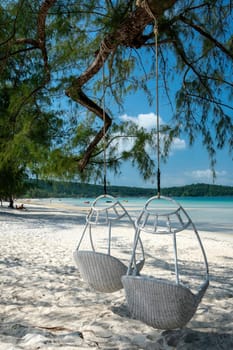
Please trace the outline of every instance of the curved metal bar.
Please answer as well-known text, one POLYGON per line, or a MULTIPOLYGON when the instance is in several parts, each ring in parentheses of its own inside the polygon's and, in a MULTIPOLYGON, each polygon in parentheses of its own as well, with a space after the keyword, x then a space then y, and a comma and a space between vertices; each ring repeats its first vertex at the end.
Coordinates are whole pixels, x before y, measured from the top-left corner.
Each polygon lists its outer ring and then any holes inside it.
POLYGON ((76 249, 79 250, 81 244, 85 234, 86 230, 88 226, 88 224, 87 222, 84 228, 83 232, 80 239, 76 249))
POLYGON ((173 246, 174 250, 175 266, 176 282, 178 285, 179 283, 179 273, 178 262, 177 249, 176 238, 176 234, 177 233, 173 232, 173 246))
MULTIPOLYGON (((175 268, 176 278, 177 284, 179 284, 179 274, 178 259, 176 239, 176 234, 186 229, 191 225, 199 244, 203 257, 206 274, 205 280, 204 284, 209 281, 209 269, 206 254, 198 232, 191 218, 182 206, 175 200, 169 197, 156 195, 148 199, 144 207, 138 217, 135 223, 137 236, 135 234, 135 242, 132 255, 135 255, 136 247, 135 245, 140 237, 140 233, 143 232, 153 234, 173 234, 173 243, 175 264, 175 268), (160 212, 156 211, 155 208, 150 209, 149 206, 152 202, 157 200, 159 201, 164 200, 170 202, 178 208, 174 209, 172 207, 170 211, 160 212), (165 224, 165 229, 158 230, 158 222, 160 217, 167 219, 165 224), (176 222, 182 226, 177 228, 172 226, 171 218, 173 215, 177 217, 178 221, 176 222), (153 223, 150 227, 146 227, 151 211, 153 211, 154 220, 153 223), (183 214, 183 219, 181 214, 183 214)), ((132 258, 130 264, 132 264, 133 262, 132 258)))

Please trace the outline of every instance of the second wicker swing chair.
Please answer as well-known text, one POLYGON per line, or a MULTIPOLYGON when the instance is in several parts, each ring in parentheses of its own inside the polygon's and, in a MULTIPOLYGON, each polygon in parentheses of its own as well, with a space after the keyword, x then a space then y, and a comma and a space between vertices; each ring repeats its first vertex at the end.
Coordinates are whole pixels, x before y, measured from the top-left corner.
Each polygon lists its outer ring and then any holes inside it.
MULTIPOLYGON (((162 329, 172 329, 184 327, 193 316, 209 284, 209 276, 207 258, 200 237, 196 228, 190 217, 181 205, 173 199, 162 196, 154 196, 148 200, 136 221, 135 243, 130 264, 133 264, 135 256, 135 250, 140 238, 150 235, 153 242, 159 234, 164 237, 163 242, 173 245, 174 263, 174 270, 171 269, 171 262, 168 262, 168 252, 163 258, 164 262, 160 268, 162 270, 159 277, 153 276, 135 276, 131 273, 132 268, 128 269, 127 274, 122 277, 122 281, 125 291, 128 307, 133 317, 142 321, 155 328, 162 329), (184 249, 182 246, 182 237, 178 246, 177 241, 182 232, 186 235, 192 236, 192 247, 195 239, 200 249, 200 259, 202 256, 202 262, 196 262, 197 266, 195 273, 191 276, 190 267, 186 270, 185 280, 181 281, 180 274, 180 269, 184 271, 184 261, 178 257, 178 248, 184 249), (191 277, 195 282, 194 283, 196 290, 194 293, 189 285, 191 277), (199 278, 203 281, 197 286, 199 278), (167 279, 164 278, 167 272, 167 279)), ((154 263, 156 266, 156 257, 161 256, 160 252, 162 248, 158 243, 155 253, 154 263)))
MULTIPOLYGON (((134 246, 127 274, 122 277, 122 281, 124 288, 128 307, 133 317, 155 328, 162 329, 171 329, 182 328, 187 324, 194 314, 209 284, 209 275, 207 259, 200 237, 196 228, 190 217, 182 206, 174 200, 160 195, 160 165, 159 128, 158 87, 158 47, 157 38, 158 34, 157 21, 150 10, 146 1, 143 2, 147 5, 148 14, 151 14, 155 21, 154 31, 155 35, 156 69, 156 93, 157 137, 157 158, 158 162, 157 179, 158 194, 147 201, 136 221, 136 229, 135 233, 134 246), (135 253, 138 243, 142 240, 145 248, 144 238, 149 236, 150 245, 154 241, 157 248, 153 261, 153 267, 160 263, 160 274, 158 277, 158 272, 159 268, 154 268, 155 275, 151 276, 144 275, 136 276, 132 275, 132 266, 135 260, 135 253), (194 284, 191 289, 189 282, 191 278, 191 270, 189 265, 181 280, 180 270, 184 271, 184 261, 178 257, 178 248, 181 254, 184 250, 182 239, 179 246, 176 241, 184 234, 195 237, 191 242, 191 249, 195 241, 200 254, 200 261, 195 261, 196 269, 193 278, 194 284), (173 250, 174 266, 173 272, 171 268, 172 263, 166 259, 168 254, 169 248, 173 250), (156 244, 162 234, 162 238, 163 247, 156 244), (162 248, 166 253, 161 258, 162 248), (167 275, 165 279, 165 271, 167 275)), ((148 268, 146 263, 144 269, 148 268)))

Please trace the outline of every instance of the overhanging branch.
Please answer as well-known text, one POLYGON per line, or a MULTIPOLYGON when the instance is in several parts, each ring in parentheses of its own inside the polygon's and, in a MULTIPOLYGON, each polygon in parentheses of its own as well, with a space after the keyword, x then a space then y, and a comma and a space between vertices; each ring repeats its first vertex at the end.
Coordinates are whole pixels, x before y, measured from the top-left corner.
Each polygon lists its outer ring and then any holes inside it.
MULTIPOLYGON (((148 38, 148 37, 142 34, 146 26, 154 21, 154 20, 148 13, 144 7, 137 7, 135 11, 131 12, 119 25, 113 33, 107 34, 100 44, 100 48, 90 66, 78 78, 73 80, 71 86, 67 88, 66 93, 68 97, 84 106, 89 110, 95 113, 99 118, 103 119, 103 113, 105 113, 106 119, 106 123, 96 135, 94 139, 85 152, 82 162, 79 162, 79 167, 80 171, 83 171, 91 156, 95 148, 100 141, 104 133, 104 129, 106 133, 111 124, 111 119, 105 111, 104 111, 91 100, 87 96, 82 89, 84 85, 98 73, 111 53, 114 53, 118 46, 123 46, 131 48, 138 48, 144 45, 148 38)), ((164 12, 166 10, 174 5, 177 0, 168 0, 161 3, 150 1, 148 3, 156 12, 156 16, 161 16, 164 12)))

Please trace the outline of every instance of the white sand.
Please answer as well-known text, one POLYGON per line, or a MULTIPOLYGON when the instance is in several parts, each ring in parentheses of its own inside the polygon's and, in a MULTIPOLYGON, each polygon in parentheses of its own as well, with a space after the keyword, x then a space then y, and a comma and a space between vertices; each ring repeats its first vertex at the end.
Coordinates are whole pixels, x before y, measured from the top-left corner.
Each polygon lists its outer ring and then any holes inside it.
MULTIPOLYGON (((164 331, 155 329, 130 318, 125 303, 124 290, 111 294, 101 294, 92 290, 82 281, 73 259, 73 252, 76 246, 85 222, 85 209, 80 210, 70 207, 63 208, 62 204, 55 207, 24 202, 27 210, 13 210, 6 207, 0 209, 0 242, 1 250, 0 261, 1 281, 0 314, 0 350, 39 349, 54 350, 59 348, 63 350, 84 349, 126 350, 141 349, 152 350, 175 349, 186 350, 233 349, 233 235, 222 234, 218 232, 199 232, 206 250, 210 271, 210 285, 195 315, 183 330, 164 331)), ((185 256, 189 257, 190 251, 195 252, 188 234, 184 239, 183 249, 185 256)), ((147 253, 154 257, 154 245, 147 241, 147 253)), ((123 232, 126 236, 128 231, 126 227, 123 232)))

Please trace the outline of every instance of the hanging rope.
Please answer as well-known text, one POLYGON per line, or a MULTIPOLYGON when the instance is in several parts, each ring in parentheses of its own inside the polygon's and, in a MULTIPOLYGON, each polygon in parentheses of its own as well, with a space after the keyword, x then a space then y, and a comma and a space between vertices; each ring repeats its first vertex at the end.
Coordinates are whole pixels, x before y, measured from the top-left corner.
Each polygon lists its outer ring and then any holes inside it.
POLYGON ((159 86, 158 67, 158 25, 156 19, 155 20, 154 28, 155 42, 155 46, 156 66, 156 117, 157 137, 157 193, 159 198, 160 196, 160 190, 161 192, 160 183, 160 174, 161 176, 160 169, 160 130, 159 111, 159 86))
POLYGON ((161 189, 160 184, 160 179, 161 175, 160 168, 160 133, 159 112, 159 86, 158 65, 158 23, 156 17, 151 10, 146 0, 145 0, 141 2, 140 6, 144 7, 147 12, 154 21, 154 26, 155 46, 155 60, 156 68, 155 66, 156 76, 156 122, 157 134, 156 132, 157 138, 157 194, 159 198, 160 196, 161 189))
POLYGON ((106 177, 107 179, 106 172, 107 174, 106 157, 106 122, 105 105, 105 72, 104 68, 105 66, 103 61, 102 77, 103 91, 103 101, 102 105, 103 113, 103 125, 104 123, 103 130, 103 152, 104 170, 103 185, 104 189, 104 193, 106 196, 107 192, 107 183, 106 177))
MULTIPOLYGON (((157 20, 155 16, 152 12, 146 0, 144 0, 141 4, 152 18, 154 19, 154 25, 155 47, 155 53, 156 69, 155 67, 156 73, 156 122, 157 134, 156 132, 157 138, 157 194, 159 198, 160 196, 161 189, 160 180, 161 176, 160 167, 160 134, 159 111, 159 88, 158 65, 158 25, 157 20)), ((104 177, 103 182, 104 190, 104 194, 107 194, 106 175, 107 171, 106 160, 106 126, 105 121, 106 123, 105 108, 105 80, 104 63, 104 59, 103 62, 103 71, 102 69, 103 75, 102 79, 103 83, 103 121, 104 125, 103 130, 104 164, 104 177)), ((104 44, 106 43, 101 43, 104 44)))

